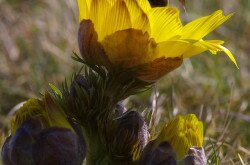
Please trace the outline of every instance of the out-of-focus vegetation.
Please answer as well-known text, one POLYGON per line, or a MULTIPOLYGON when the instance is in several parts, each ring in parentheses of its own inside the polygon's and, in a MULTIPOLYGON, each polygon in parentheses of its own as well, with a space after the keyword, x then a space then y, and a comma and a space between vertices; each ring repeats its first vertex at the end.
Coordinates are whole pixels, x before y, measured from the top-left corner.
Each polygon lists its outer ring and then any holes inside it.
MULTIPOLYGON (((178 7, 181 11, 182 18, 184 23, 189 20, 210 14, 216 10, 221 9, 227 14, 235 11, 235 16, 208 37, 215 39, 222 39, 226 41, 225 45, 231 50, 238 62, 240 69, 238 70, 229 60, 224 54, 213 56, 206 53, 185 61, 181 67, 165 77, 154 86, 152 90, 147 91, 137 96, 133 96, 123 102, 129 106, 132 105, 142 109, 146 108, 151 109, 156 107, 158 111, 159 129, 164 120, 168 120, 170 117, 179 113, 196 113, 204 121, 205 125, 206 147, 207 154, 212 163, 218 162, 221 164, 240 164, 250 162, 250 74, 250 41, 250 2, 246 0, 192 0, 186 1, 186 12, 181 4, 176 0, 171 0, 169 5, 178 7)), ((77 63, 71 60, 72 52, 78 52, 77 36, 78 24, 76 0, 65 0, 61 1, 53 0, 0 0, 0 134, 6 130, 8 121, 8 116, 16 105, 26 100, 30 97, 39 97, 48 87, 48 83, 52 83, 58 85, 66 78, 70 80, 72 73, 77 72, 80 67, 77 63)))

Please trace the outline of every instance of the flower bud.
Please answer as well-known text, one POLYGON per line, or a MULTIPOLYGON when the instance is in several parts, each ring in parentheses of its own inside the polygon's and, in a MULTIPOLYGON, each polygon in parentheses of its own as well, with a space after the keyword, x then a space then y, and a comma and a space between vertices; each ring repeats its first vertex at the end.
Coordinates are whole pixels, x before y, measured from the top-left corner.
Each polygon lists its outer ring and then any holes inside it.
POLYGON ((81 165, 85 156, 86 152, 82 150, 82 144, 79 138, 72 130, 65 128, 57 127, 53 127, 42 129, 42 122, 35 118, 31 118, 25 122, 18 128, 14 134, 7 138, 2 149, 3 165, 45 165, 43 164, 50 165, 58 164, 65 165, 70 165, 72 164, 77 165, 81 165))
POLYGON ((11 161, 10 160, 9 156, 8 152, 9 154, 9 149, 8 144, 11 138, 11 136, 9 137, 7 137, 2 147, 1 153, 2 163, 4 165, 12 165, 11 161))
POLYGON ((17 111, 15 116, 11 119, 11 136, 6 140, 2 149, 3 165, 23 165, 44 164, 48 165, 53 164, 58 164, 67 165, 72 163, 77 165, 77 164, 81 165, 86 153, 86 148, 84 140, 81 132, 72 127, 63 111, 51 97, 47 92, 44 96, 43 100, 34 99, 30 99, 17 111))
POLYGON ((204 150, 202 147, 191 147, 188 152, 188 154, 185 158, 184 161, 184 165, 206 165, 207 163, 207 162, 204 150))
POLYGON ((11 127, 11 134, 15 134, 15 131, 24 123, 31 118, 37 118, 42 124, 44 129, 45 128, 46 128, 54 126, 62 127, 72 129, 71 125, 70 125, 64 112, 61 108, 52 98, 48 93, 45 93, 44 98, 41 100, 32 98, 27 101, 16 113, 14 117, 12 118, 10 123, 11 127))
POLYGON ((144 149, 142 153, 138 162, 138 165, 162 165, 160 164, 169 165, 175 165, 177 164, 175 159, 176 157, 176 156, 175 152, 171 146, 167 141, 163 142, 158 145, 156 141, 150 141, 144 149))
POLYGON ((2 151, 3 164, 6 165, 30 165, 34 164, 34 161, 32 157, 32 145, 34 144, 36 136, 38 136, 38 132, 41 131, 41 124, 39 120, 31 119, 23 123, 21 127, 16 130, 15 134, 9 137, 8 137, 3 146, 2 151))
POLYGON ((88 83, 86 79, 83 75, 79 74, 77 75, 76 75, 70 87, 70 95, 74 97, 78 96, 77 95, 76 90, 76 85, 80 87, 81 88, 83 88, 89 95, 92 89, 88 83))
POLYGON ((182 116, 180 115, 178 116, 167 124, 162 130, 160 134, 156 139, 159 144, 163 141, 168 141, 172 146, 177 154, 177 159, 183 159, 186 154, 187 154, 190 147, 195 146, 201 147, 203 144, 203 122, 199 121, 195 114, 187 114, 189 115, 182 116))
POLYGON ((121 130, 122 129, 128 131, 133 134, 134 132, 135 140, 139 140, 139 144, 144 147, 145 147, 147 141, 148 135, 148 127, 142 116, 136 111, 130 111, 124 115, 120 118, 119 117, 118 122, 121 130))
POLYGON ((115 116, 119 117, 127 111, 127 109, 121 104, 117 104, 114 110, 115 116))
POLYGON ((118 118, 116 120, 116 124, 118 124, 112 136, 113 136, 113 140, 112 147, 114 149, 113 153, 119 155, 124 158, 136 160, 138 159, 142 149, 145 147, 147 141, 148 135, 148 127, 142 116, 137 112, 135 111, 129 111, 124 114, 118 118))
POLYGON ((42 130, 33 146, 33 153, 34 163, 37 165, 52 164, 50 165, 56 164, 69 165, 73 164, 74 165, 81 165, 85 156, 80 153, 79 152, 79 143, 77 135, 70 130, 65 128, 56 127, 52 127, 47 129, 42 130))

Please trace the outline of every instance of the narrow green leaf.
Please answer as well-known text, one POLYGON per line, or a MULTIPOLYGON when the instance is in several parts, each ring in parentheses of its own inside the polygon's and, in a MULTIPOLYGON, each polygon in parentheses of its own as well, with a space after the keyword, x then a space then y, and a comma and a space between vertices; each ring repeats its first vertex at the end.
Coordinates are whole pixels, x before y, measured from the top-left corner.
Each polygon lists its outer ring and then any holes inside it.
POLYGON ((56 95, 60 96, 60 98, 62 98, 62 94, 60 90, 55 86, 53 84, 49 83, 50 88, 51 88, 56 95))

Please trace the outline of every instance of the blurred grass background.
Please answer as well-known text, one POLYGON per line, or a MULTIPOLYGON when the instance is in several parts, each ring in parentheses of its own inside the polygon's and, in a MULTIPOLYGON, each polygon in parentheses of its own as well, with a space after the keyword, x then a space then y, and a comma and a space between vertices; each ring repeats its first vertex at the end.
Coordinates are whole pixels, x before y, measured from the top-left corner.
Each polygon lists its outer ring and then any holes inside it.
MULTIPOLYGON (((181 4, 176 0, 170 0, 171 6, 177 6, 181 11, 181 16, 184 23, 188 21, 202 16, 211 14, 215 10, 221 9, 227 14, 235 11, 235 16, 218 29, 211 35, 206 38, 221 39, 226 41, 225 46, 231 50, 235 57, 240 67, 239 71, 223 53, 216 56, 205 53, 185 61, 181 67, 165 77, 157 83, 153 89, 125 100, 124 103, 142 108, 157 108, 159 125, 164 121, 177 114, 195 113, 205 122, 206 151, 211 160, 211 164, 217 161, 221 164, 235 164, 250 163, 250 60, 250 2, 246 0, 188 0, 186 3, 186 12, 181 4)), ((31 97, 39 97, 48 87, 48 83, 59 85, 66 79, 70 79, 72 74, 79 70, 79 65, 71 59, 73 51, 78 52, 77 36, 78 24, 76 0, 0 0, 0 135, 7 126, 9 112, 15 106, 31 97)))

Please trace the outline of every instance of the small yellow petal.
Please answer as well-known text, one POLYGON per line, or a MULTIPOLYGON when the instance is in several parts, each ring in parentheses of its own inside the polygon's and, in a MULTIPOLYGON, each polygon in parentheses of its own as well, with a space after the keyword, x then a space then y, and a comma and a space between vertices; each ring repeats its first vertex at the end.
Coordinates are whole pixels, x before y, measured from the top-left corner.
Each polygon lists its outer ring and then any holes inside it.
POLYGON ((124 0, 126 4, 129 11, 132 25, 132 28, 136 29, 141 30, 144 32, 148 32, 150 35, 150 26, 149 19, 147 15, 142 9, 139 5, 138 2, 139 1, 124 0))
POLYGON ((79 20, 80 23, 83 19, 89 19, 89 15, 90 7, 91 0, 77 0, 78 4, 79 20))
MULTIPOLYGON (((188 49, 183 53, 183 57, 186 58, 193 57, 191 56, 197 55, 210 49, 207 48, 209 47, 205 47, 200 44, 200 42, 204 42, 203 41, 203 40, 198 41, 194 41, 188 40, 192 43, 194 43, 188 48, 190 49, 188 49)), ((223 44, 224 42, 225 41, 217 40, 208 40, 204 41, 205 42, 215 44, 223 44)))
POLYGON ((98 34, 98 39, 101 38, 103 38, 103 35, 106 35, 103 32, 103 25, 107 24, 107 22, 105 18, 107 18, 107 15, 110 10, 111 10, 111 6, 109 2, 106 0, 91 0, 90 15, 90 20, 93 22, 94 26, 95 29, 98 34))
POLYGON ((221 45, 224 44, 224 41, 220 40, 206 40, 206 42, 208 42, 221 45))
MULTIPOLYGON (((105 37, 117 31, 128 29, 132 27, 130 16, 128 9, 124 1, 116 1, 116 2, 108 12, 106 16, 101 16, 101 18, 103 21, 101 28, 99 32, 97 30, 98 36, 98 41, 102 41, 105 37)), ((102 7, 104 8, 103 5, 102 7)))
POLYGON ((125 29, 127 30, 118 31, 113 34, 106 37, 101 43, 105 51, 108 56, 110 61, 114 64, 127 68, 134 67, 151 61, 152 56, 155 54, 156 43, 152 40, 149 39, 149 35, 147 33, 143 33, 141 30, 129 29, 125 29))
POLYGON ((110 5, 113 6, 116 2, 118 0, 107 0, 110 5))
POLYGON ((179 18, 179 12, 178 10, 174 8, 164 7, 158 7, 156 8, 152 8, 149 12, 148 14, 149 16, 151 28, 151 37, 155 39, 157 43, 165 41, 175 36, 181 35, 182 29, 182 24, 179 18))
POLYGON ((234 15, 232 14, 230 14, 226 16, 223 15, 221 10, 219 10, 210 15, 200 18, 193 21, 184 26, 183 29, 182 39, 190 39, 199 40, 211 32, 227 20, 234 15))
POLYGON ((175 57, 180 57, 193 45, 190 42, 182 40, 175 40, 171 41, 167 41, 159 43, 157 45, 158 54, 155 56, 158 58, 163 57, 167 58, 170 57, 174 58, 175 57))
POLYGON ((213 54, 217 54, 217 53, 222 51, 226 53, 230 59, 236 66, 238 68, 239 68, 235 59, 231 52, 228 49, 221 45, 219 44, 223 43, 222 41, 218 40, 209 40, 207 41, 201 40, 196 42, 183 54, 184 59, 185 58, 187 58, 197 54, 205 51, 208 50, 213 54))
POLYGON ((138 3, 143 10, 145 12, 149 11, 151 8, 150 4, 148 0, 137 0, 138 3))
POLYGON ((225 47, 221 45, 218 45, 218 46, 221 50, 222 51, 223 51, 227 54, 231 61, 235 64, 238 69, 239 69, 239 66, 238 66, 236 61, 234 57, 230 51, 225 47))

